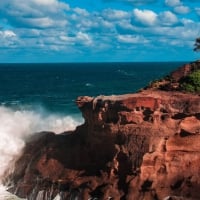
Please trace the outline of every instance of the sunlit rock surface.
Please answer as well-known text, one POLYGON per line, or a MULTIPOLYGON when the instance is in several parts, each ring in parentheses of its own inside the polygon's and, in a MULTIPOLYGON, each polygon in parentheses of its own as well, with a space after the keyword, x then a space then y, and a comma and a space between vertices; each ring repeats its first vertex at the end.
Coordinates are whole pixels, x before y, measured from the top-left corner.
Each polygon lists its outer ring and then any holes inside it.
MULTIPOLYGON (((77 104, 83 115, 85 123, 77 128, 74 132, 69 132, 58 135, 47 132, 39 133, 28 140, 23 154, 16 163, 14 172, 7 175, 4 181, 4 183, 10 186, 10 191, 21 197, 26 197, 29 199, 74 199, 87 200, 90 198, 105 199, 150 200, 178 199, 195 200, 200 199, 200 102, 200 96, 196 94, 190 94, 177 91, 166 91, 155 88, 149 88, 135 94, 128 94, 116 96, 80 97, 77 100, 77 104)), ((175 77, 178 77, 178 71, 175 77)))

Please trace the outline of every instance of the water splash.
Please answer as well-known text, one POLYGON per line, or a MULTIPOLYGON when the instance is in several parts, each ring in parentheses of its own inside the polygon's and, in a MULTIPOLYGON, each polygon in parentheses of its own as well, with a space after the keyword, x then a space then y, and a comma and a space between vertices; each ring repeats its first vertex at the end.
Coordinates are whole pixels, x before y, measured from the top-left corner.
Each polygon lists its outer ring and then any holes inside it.
POLYGON ((14 195, 9 193, 10 192, 7 192, 5 187, 1 185, 0 186, 0 200, 24 200, 26 199, 18 198, 18 197, 14 195))
MULTIPOLYGON (((62 116, 57 114, 53 114, 47 113, 43 111, 33 110, 15 110, 0 105, 0 165, 0 185, 5 172, 8 168, 14 159, 19 156, 25 144, 25 139, 36 132, 43 131, 52 131, 56 133, 60 133, 71 130, 75 129, 75 127, 83 122, 80 116, 76 119, 70 116, 62 116)), ((0 200, 15 199, 15 197, 11 196, 7 198, 8 194, 3 186, 0 186, 0 200)))

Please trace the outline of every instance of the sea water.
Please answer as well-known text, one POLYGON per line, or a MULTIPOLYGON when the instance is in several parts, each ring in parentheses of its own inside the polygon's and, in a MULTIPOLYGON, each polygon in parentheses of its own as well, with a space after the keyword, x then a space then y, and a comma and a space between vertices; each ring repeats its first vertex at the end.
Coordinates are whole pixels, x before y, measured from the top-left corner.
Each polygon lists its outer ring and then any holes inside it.
MULTIPOLYGON (((74 130, 76 126, 84 122, 82 116, 75 103, 77 96, 119 95, 117 94, 133 93, 145 86, 151 81, 162 77, 184 63, 169 62, 167 63, 89 63, 31 64, 0 64, 0 184, 5 172, 12 161, 19 156, 21 151, 24 147, 26 138, 35 133, 41 131, 52 131, 58 134, 68 130, 74 130)), ((0 200, 19 199, 8 193, 5 187, 0 186, 0 200)))

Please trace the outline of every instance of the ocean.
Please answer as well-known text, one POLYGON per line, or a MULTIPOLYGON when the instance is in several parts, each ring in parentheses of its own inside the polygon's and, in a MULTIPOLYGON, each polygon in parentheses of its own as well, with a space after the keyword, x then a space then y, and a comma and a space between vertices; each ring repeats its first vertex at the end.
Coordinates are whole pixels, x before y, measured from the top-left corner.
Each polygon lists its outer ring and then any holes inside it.
MULTIPOLYGON (((17 157, 20 153, 25 144, 26 138, 35 132, 44 131, 53 131, 58 134, 68 130, 73 130, 78 125, 83 123, 83 118, 75 103, 76 97, 82 96, 115 95, 129 93, 133 93, 145 86, 151 81, 155 79, 159 79, 183 64, 179 62, 152 63, 74 63, 30 64, 0 64, 0 138, 0 184, 5 172, 13 159, 17 157)), ((11 199, 18 199, 5 192, 5 187, 0 186, 0 200, 11 199)))

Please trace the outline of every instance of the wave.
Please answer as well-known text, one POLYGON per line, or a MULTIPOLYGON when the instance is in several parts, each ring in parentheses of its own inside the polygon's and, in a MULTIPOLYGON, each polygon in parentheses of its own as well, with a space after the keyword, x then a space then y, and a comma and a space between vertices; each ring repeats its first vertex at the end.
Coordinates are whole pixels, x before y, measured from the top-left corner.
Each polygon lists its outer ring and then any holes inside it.
POLYGON ((58 134, 70 130, 74 130, 77 125, 83 124, 83 119, 80 117, 65 116, 57 114, 49 113, 40 108, 33 110, 16 110, 4 106, 0 106, 0 164, 0 184, 3 176, 9 165, 15 158, 19 156, 25 144, 25 139, 37 132, 44 131, 50 131, 54 132, 58 134))

